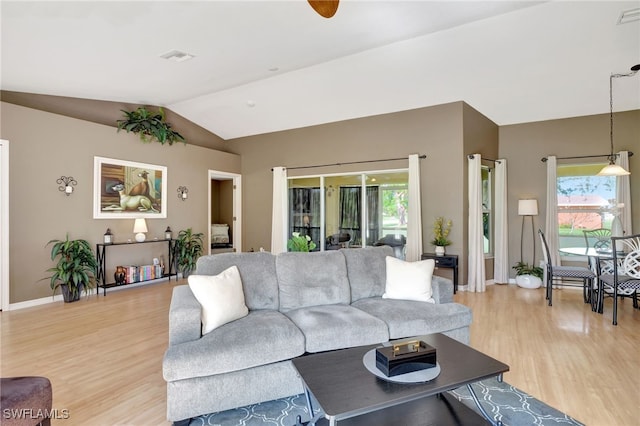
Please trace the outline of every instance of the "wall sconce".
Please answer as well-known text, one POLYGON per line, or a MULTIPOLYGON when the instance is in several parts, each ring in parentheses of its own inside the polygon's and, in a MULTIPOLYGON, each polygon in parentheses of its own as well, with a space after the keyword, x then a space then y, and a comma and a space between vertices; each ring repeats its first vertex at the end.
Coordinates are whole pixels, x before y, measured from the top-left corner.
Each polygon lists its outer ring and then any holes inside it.
POLYGON ((188 197, 188 189, 184 186, 179 186, 177 189, 178 197, 180 200, 185 201, 188 197))
POLYGON ((56 180, 56 183, 60 185, 59 187, 59 191, 63 192, 68 196, 72 194, 74 189, 73 186, 77 185, 77 181, 72 177, 62 176, 60 178, 56 180))

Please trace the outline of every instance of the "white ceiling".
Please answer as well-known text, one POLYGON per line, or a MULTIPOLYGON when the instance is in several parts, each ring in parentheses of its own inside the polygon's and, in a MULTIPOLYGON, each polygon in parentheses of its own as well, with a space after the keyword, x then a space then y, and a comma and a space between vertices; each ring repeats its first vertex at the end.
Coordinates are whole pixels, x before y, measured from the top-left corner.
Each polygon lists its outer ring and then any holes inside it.
MULTIPOLYGON (((640 21, 617 25, 620 12, 640 7, 640 0, 623 2, 607 1, 374 1, 342 0, 336 15, 328 20, 317 15, 305 0, 273 1, 227 1, 37 2, 0 2, 2 44, 0 85, 3 90, 164 106, 223 138, 228 139, 464 100, 499 125, 604 113, 609 112, 609 74, 624 73, 640 61, 640 21), (162 54, 175 49, 194 55, 193 59, 179 63, 160 58, 162 54)), ((614 79, 614 110, 640 109, 640 73, 633 78, 614 79)))

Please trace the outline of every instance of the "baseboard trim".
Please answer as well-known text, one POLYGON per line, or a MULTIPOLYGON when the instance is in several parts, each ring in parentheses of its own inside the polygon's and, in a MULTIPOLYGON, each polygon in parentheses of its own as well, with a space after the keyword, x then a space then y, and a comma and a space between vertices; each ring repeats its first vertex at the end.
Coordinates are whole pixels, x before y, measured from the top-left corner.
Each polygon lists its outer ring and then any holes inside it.
MULTIPOLYGON (((58 294, 52 297, 47 297, 9 304, 6 311, 16 310, 38 306, 56 302, 63 302, 64 300, 62 294, 58 294)), ((107 289, 107 294, 115 291, 119 291, 144 286, 167 282, 169 281, 168 276, 147 281, 134 283, 121 286, 113 287, 107 289)), ((93 288, 88 291, 88 296, 96 295, 101 296, 104 289, 98 289, 98 293, 96 293, 96 288, 93 288)), ((81 299, 87 297, 87 294, 82 294, 81 299)))
POLYGON ((63 295, 56 295, 56 296, 30 300, 21 302, 13 303, 9 304, 7 311, 16 310, 38 306, 47 304, 57 302, 63 301, 63 295))

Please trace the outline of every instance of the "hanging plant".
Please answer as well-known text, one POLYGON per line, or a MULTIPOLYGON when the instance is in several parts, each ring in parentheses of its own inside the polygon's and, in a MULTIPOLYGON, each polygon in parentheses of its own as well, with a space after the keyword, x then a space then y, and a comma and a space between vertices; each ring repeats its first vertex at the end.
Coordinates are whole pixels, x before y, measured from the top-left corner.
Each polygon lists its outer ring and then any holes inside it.
POLYGON ((124 130, 138 134, 142 141, 147 143, 156 140, 163 145, 167 143, 171 145, 178 140, 186 144, 184 137, 179 133, 171 129, 171 125, 165 121, 165 114, 162 108, 159 108, 157 112, 151 112, 144 107, 140 107, 133 111, 120 110, 125 114, 125 119, 117 120, 118 128, 118 132, 124 130))

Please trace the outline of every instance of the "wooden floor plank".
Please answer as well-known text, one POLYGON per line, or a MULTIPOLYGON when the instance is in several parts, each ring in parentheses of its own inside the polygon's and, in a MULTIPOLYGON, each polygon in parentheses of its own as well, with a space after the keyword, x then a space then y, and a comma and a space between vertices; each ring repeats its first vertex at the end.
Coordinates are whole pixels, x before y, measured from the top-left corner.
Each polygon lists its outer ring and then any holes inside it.
MULTIPOLYGON (((108 293, 106 297, 95 295, 72 304, 57 303, 0 313, 1 376, 40 375, 49 377, 53 385, 53 407, 59 411, 68 410, 69 420, 52 420, 55 425, 167 425, 165 383, 162 377, 162 358, 167 346, 168 310, 172 289, 177 283, 173 281, 108 293)), ((595 314, 582 301, 581 291, 573 289, 554 290, 554 307, 548 307, 544 301, 544 290, 522 289, 512 285, 493 285, 484 293, 459 292, 453 299, 472 308, 471 346, 507 363, 511 369, 505 376, 505 381, 589 425, 638 425, 640 402, 637 391, 640 385, 640 310, 634 310, 628 299, 619 306, 619 326, 611 325, 611 300, 606 301, 604 315, 595 314)))

